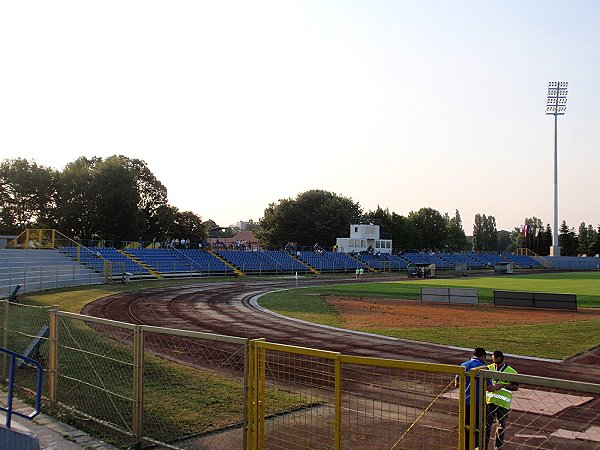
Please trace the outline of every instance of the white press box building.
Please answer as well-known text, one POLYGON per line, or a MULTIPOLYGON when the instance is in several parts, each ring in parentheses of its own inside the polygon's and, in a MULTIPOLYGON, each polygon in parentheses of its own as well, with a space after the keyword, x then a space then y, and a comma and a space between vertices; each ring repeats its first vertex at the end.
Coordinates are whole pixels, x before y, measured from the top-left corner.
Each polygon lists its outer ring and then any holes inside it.
POLYGON ((350 238, 336 238, 337 252, 352 253, 357 253, 366 251, 371 247, 374 253, 392 253, 392 239, 380 239, 380 229, 379 225, 369 224, 352 224, 350 227, 350 238))

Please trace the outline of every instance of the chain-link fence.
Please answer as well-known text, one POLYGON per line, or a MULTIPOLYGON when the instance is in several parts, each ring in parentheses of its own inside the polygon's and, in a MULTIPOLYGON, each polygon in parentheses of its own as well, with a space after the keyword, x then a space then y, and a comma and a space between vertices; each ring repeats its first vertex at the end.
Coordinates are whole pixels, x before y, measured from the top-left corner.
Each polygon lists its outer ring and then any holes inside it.
MULTIPOLYGON (((480 413, 480 423, 483 431, 480 435, 479 448, 560 449, 600 449, 600 384, 585 383, 519 374, 482 370, 478 374, 484 380, 518 383, 518 390, 513 392, 509 408, 498 408, 496 404, 483 403, 480 413), (489 437, 488 447, 483 446, 489 437)), ((484 381, 480 386, 480 399, 485 397, 484 389, 488 382, 484 381)))
MULTIPOLYGON (((49 359, 49 346, 47 342, 49 338, 49 307, 40 307, 25 305, 16 305, 4 300, 0 302, 0 330, 2 338, 2 347, 37 360, 45 366, 49 359)), ((31 399, 35 392, 37 380, 36 370, 26 364, 18 364, 18 369, 15 373, 15 386, 19 394, 31 399)), ((0 369, 1 379, 5 380, 8 376, 9 362, 7 355, 3 353, 0 357, 0 369)), ((48 378, 44 376, 43 392, 45 396, 48 392, 48 378)))
MULTIPOLYGON (((338 353, 182 330, 136 325, 43 308, 0 301, 0 328, 4 347, 40 361, 44 367, 43 395, 48 405, 108 427, 124 446, 155 446, 189 450, 198 448, 223 449, 239 448, 426 449, 463 448, 469 435, 465 422, 465 393, 466 375, 463 367, 342 355, 338 353)), ((481 370, 476 376, 518 383, 503 432, 504 448, 559 448, 600 449, 600 385, 481 370)), ((18 396, 30 401, 36 382, 35 370, 25 365, 15 370, 18 396)), ((486 410, 480 409, 480 448, 485 448, 486 410)), ((490 421, 490 449, 498 436, 496 421, 490 421)), ((7 361, 1 360, 2 380, 7 378, 7 361)), ((487 381, 478 383, 482 399, 487 381)))
POLYGON ((247 373, 247 339, 228 337, 198 332, 142 326, 144 347, 143 418, 142 427, 145 441, 165 443, 172 448, 192 449, 201 448, 229 449, 245 448, 247 373))
POLYGON ((251 385, 255 387, 254 410, 250 412, 252 425, 250 448, 265 448, 406 449, 459 449, 459 442, 464 442, 464 408, 460 408, 460 400, 445 394, 454 386, 456 375, 464 390, 465 376, 464 367, 347 356, 338 353, 253 341, 255 359, 251 367, 251 385))
MULTIPOLYGON (((245 446, 247 375, 247 340, 196 332, 130 324, 59 311, 55 308, 42 308, 1 301, 0 306, 0 331, 3 337, 3 347, 35 358, 44 365, 43 397, 47 400, 46 407, 58 407, 62 412, 93 421, 117 432, 118 441, 127 446, 151 446, 157 444, 170 448, 241 448, 245 446)), ((15 380, 20 397, 31 398, 36 386, 35 371, 25 366, 17 370, 15 380)), ((2 380, 7 380, 8 358, 1 360, 2 380)))

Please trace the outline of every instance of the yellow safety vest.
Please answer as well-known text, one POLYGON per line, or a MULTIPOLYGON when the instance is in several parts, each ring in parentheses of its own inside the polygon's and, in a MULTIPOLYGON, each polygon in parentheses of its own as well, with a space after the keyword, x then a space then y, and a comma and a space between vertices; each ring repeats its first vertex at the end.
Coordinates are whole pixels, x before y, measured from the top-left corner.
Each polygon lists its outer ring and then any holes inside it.
MULTIPOLYGON (((486 403, 490 404, 494 404, 506 409, 510 409, 512 401, 513 396, 512 391, 504 388, 493 392, 486 392, 486 403)), ((500 372, 509 373, 518 373, 513 368, 506 364, 500 369, 500 372)), ((497 380, 496 379, 492 381, 496 384, 512 384, 509 381, 497 380)), ((492 371, 498 371, 495 364, 488 365, 488 369, 492 371)))

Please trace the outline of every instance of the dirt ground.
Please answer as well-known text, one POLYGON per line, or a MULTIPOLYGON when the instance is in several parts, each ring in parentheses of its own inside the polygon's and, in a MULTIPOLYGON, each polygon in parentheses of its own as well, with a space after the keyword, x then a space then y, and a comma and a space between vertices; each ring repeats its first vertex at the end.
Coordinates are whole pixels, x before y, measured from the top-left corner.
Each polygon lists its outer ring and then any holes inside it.
POLYGON ((414 300, 407 300, 372 298, 348 298, 332 295, 326 297, 327 302, 338 312, 349 328, 414 328, 449 327, 461 327, 486 328, 492 326, 560 323, 571 322, 578 322, 595 318, 600 318, 600 311, 592 309, 580 309, 575 312, 568 311, 534 310, 526 308, 517 308, 495 307, 489 304, 469 305, 454 305, 427 303, 414 300))

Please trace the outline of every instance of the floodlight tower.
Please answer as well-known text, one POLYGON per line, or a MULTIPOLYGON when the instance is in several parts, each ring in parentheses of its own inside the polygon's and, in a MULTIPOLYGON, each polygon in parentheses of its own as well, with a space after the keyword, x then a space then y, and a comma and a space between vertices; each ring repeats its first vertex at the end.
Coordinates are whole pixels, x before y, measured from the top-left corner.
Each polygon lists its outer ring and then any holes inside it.
POLYGON ((557 136, 557 116, 565 114, 566 109, 568 86, 568 82, 553 81, 548 83, 548 92, 546 110, 546 115, 554 115, 554 219, 553 242, 550 252, 550 256, 560 256, 560 250, 558 238, 559 231, 558 226, 558 171, 557 167, 558 163, 557 136))

